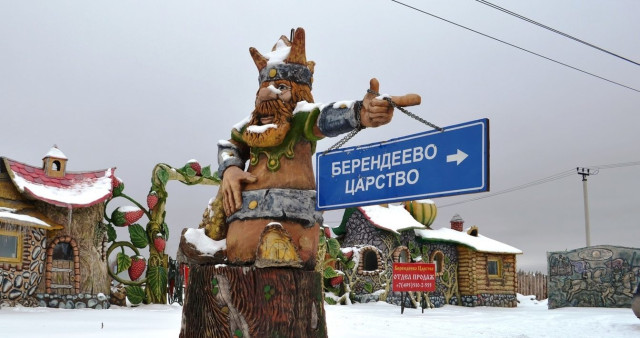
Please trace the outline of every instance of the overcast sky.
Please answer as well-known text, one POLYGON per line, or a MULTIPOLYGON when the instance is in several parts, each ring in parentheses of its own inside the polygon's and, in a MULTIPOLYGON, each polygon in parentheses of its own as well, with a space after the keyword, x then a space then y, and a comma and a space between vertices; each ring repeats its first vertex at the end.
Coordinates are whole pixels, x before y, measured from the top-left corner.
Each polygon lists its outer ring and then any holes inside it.
MULTIPOLYGON (((390 1, 376 0, 348 1, 190 1, 0 1, 0 155, 36 166, 54 143, 69 157, 68 170, 79 171, 117 167, 116 175, 125 182, 127 194, 143 202, 150 187, 151 171, 157 162, 179 167, 193 158, 217 168, 216 141, 229 138, 230 127, 251 112, 259 76, 247 49, 252 46, 266 54, 281 35, 288 35, 292 27, 306 28, 307 58, 316 62, 313 92, 316 102, 363 98, 371 76, 380 79, 380 92, 394 95, 414 93, 422 95, 422 104, 409 110, 442 127, 483 118, 490 118, 490 193, 433 199, 439 206, 491 194, 577 168, 640 161, 640 93, 569 68, 477 34, 390 1)), ((447 226, 454 213, 462 215, 466 226, 478 225, 480 233, 525 251, 518 259, 518 269, 546 271, 546 252, 585 247, 583 194, 581 177, 575 174, 559 180, 475 201, 439 208, 434 228, 447 226)), ((409 5, 582 70, 640 90, 640 67, 540 28, 472 0, 406 1, 409 5)), ((638 1, 553 0, 525 1, 493 0, 495 4, 640 63, 638 1)), ((592 245, 606 244, 638 247, 640 239, 640 165, 601 170, 588 180, 592 245)), ((168 188, 167 222, 172 227, 168 250, 174 257, 181 228, 196 227, 207 204, 218 188, 203 186, 189 187, 173 181, 168 188)), ((431 129, 397 112, 389 126, 361 132, 347 146, 378 142, 431 129)), ((341 220, 341 211, 325 213, 326 224, 335 225, 341 220)), ((330 148, 338 139, 319 141, 318 150, 330 148)))

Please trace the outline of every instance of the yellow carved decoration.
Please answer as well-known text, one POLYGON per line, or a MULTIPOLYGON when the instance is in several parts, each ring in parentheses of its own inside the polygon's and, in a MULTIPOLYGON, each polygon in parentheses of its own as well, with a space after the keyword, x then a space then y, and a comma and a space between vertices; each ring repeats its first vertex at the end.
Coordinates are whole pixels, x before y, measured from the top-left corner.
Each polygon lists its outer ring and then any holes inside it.
POLYGON ((263 231, 256 255, 256 266, 260 267, 275 266, 301 266, 302 261, 297 251, 297 249, 286 230, 278 223, 272 223, 263 231))

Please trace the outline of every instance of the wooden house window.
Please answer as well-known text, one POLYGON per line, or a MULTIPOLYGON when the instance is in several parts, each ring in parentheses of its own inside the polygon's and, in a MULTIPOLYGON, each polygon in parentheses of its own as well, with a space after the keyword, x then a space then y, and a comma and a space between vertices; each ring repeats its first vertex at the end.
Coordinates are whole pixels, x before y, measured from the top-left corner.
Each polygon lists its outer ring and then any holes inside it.
POLYGON ((490 258, 487 262, 487 272, 489 277, 501 277, 502 275, 502 262, 500 259, 494 258, 490 258))
POLYGON ((0 230, 0 261, 13 263, 17 263, 21 262, 22 258, 22 235, 18 232, 12 231, 8 231, 0 230))
POLYGON ((72 246, 68 243, 58 243, 55 247, 53 253, 53 259, 56 260, 72 260, 74 259, 72 246))
POLYGON ((53 162, 53 166, 52 170, 55 171, 60 171, 61 165, 60 161, 56 160, 54 161, 53 162))
POLYGON ((437 251, 433 253, 431 260, 435 265, 436 269, 436 274, 442 274, 444 267, 444 255, 441 251, 437 251))

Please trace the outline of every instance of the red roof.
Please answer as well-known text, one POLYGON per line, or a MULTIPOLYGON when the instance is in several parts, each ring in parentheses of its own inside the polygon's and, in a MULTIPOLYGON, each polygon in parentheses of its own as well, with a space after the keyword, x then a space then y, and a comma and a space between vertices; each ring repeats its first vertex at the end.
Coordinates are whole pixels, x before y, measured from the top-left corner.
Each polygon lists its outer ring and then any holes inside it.
POLYGON ((111 168, 103 170, 82 172, 66 172, 63 177, 49 177, 42 168, 32 166, 6 158, 3 158, 10 176, 14 184, 20 193, 30 198, 43 201, 61 207, 87 207, 99 203, 104 202, 112 196, 112 189, 111 182, 114 177, 115 168, 111 168))

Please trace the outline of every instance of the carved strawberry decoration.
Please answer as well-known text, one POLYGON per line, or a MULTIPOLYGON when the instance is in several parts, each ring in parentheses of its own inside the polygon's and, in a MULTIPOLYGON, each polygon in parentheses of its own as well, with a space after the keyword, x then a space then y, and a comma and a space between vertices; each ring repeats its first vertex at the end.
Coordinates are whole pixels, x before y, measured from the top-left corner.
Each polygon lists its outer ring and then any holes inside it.
POLYGON ((112 186, 112 192, 113 196, 120 196, 122 192, 124 189, 124 185, 123 181, 118 178, 114 176, 112 176, 111 184, 112 186))
POLYGON ((343 253, 346 259, 349 260, 353 257, 353 252, 351 249, 350 251, 344 252, 343 253))
POLYGON ((162 235, 163 234, 157 234, 157 235, 153 242, 155 248, 159 253, 163 252, 166 246, 166 241, 162 235))
POLYGON ((326 238, 331 238, 331 229, 327 227, 324 227, 323 230, 324 230, 324 234, 326 238))
POLYGON ((147 197, 147 205, 149 209, 150 210, 154 209, 158 201, 158 197, 156 192, 155 191, 151 191, 147 197))
POLYGON ((194 170, 197 176, 201 176, 202 172, 201 166, 198 162, 197 160, 193 159, 189 161, 188 162, 189 166, 194 170))
POLYGON ((131 265, 128 270, 129 278, 133 281, 137 280, 143 273, 146 267, 146 261, 144 257, 140 256, 131 256, 131 265))
POLYGON ((343 276, 341 275, 334 277, 330 279, 330 283, 332 287, 336 288, 337 287, 341 284, 342 284, 343 280, 343 276))
POLYGON ((127 206, 121 207, 116 208, 112 214, 111 218, 113 222, 116 226, 128 226, 134 223, 140 219, 144 215, 144 211, 137 207, 131 206, 127 206))

